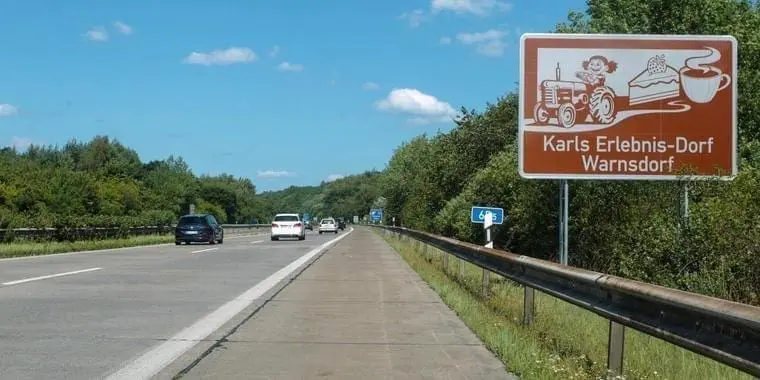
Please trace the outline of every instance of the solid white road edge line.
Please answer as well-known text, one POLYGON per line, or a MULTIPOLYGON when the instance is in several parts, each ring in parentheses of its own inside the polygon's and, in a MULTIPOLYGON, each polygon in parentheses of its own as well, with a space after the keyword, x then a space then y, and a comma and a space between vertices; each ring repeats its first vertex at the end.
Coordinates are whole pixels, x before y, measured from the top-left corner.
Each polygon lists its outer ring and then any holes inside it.
POLYGON ((220 328, 231 319, 269 291, 311 259, 352 232, 353 229, 323 244, 302 256, 276 272, 254 286, 164 342, 156 346, 135 359, 124 367, 108 376, 105 380, 112 380, 123 379, 127 380, 142 379, 149 379, 209 335, 220 328))
POLYGON ((251 242, 251 244, 256 244, 264 242, 264 240, 259 240, 251 242))
POLYGON ((194 251, 190 252, 193 254, 205 252, 210 251, 217 250, 220 248, 216 247, 218 248, 210 248, 194 251))
POLYGON ((98 267, 96 268, 92 268, 75 271, 54 274, 24 279, 2 283, 3 286, 7 286, 14 285, 35 281, 47 279, 64 276, 82 273, 90 272, 103 269, 103 268, 98 267))
MULTIPOLYGON (((52 254, 47 254, 27 256, 4 258, 0 258, 0 262, 23 260, 44 258, 76 255, 80 254, 116 252, 120 251, 140 249, 161 247, 174 245, 174 243, 162 243, 160 244, 142 245, 126 247, 97 250, 76 251, 52 254)), ((223 237, 226 240, 231 239, 248 238, 254 236, 268 234, 266 233, 258 233, 254 234, 247 234, 228 236, 223 237)))

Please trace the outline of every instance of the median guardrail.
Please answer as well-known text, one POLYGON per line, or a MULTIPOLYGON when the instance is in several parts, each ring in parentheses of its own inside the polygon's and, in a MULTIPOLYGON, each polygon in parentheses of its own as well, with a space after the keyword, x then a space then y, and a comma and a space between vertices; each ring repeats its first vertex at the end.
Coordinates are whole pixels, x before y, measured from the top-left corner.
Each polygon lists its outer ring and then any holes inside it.
MULTIPOLYGON (((93 227, 71 228, 26 228, 0 229, 0 242, 12 240, 79 240, 113 238, 123 236, 133 236, 163 234, 168 234, 174 231, 175 225, 169 225, 165 226, 116 227, 93 227)), ((270 228, 270 224, 221 224, 224 229, 235 234, 254 232, 267 228, 270 228)))
MULTIPOLYGON (((496 249, 492 249, 420 231, 388 226, 372 226, 403 239, 413 239, 418 243, 426 244, 473 264, 483 269, 483 292, 487 290, 488 272, 496 273, 524 286, 524 324, 532 323, 534 310, 534 290, 538 290, 592 312, 609 320, 608 358, 607 368, 614 375, 622 375, 625 327, 629 327, 713 359, 756 377, 760 377, 760 307, 730 301, 572 267, 496 249)), ((446 258, 443 265, 449 265, 446 258)))

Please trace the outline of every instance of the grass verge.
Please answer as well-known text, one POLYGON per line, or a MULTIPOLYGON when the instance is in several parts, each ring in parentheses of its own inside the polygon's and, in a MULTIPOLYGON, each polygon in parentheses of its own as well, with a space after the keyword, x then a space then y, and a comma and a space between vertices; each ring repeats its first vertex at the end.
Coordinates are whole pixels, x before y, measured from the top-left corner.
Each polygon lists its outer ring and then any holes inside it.
MULTIPOLYGON (((608 321, 590 312, 537 291, 535 295, 534 323, 529 326, 522 326, 523 286, 492 273, 490 279, 489 299, 483 299, 480 295, 482 269, 465 262, 464 276, 460 278, 460 260, 449 255, 448 269, 444 269, 442 252, 430 246, 416 250, 413 244, 379 233, 430 286, 439 294, 444 301, 505 365, 508 370, 523 379, 606 379, 606 372, 608 321)), ((626 329, 623 379, 752 379, 752 377, 734 369, 632 329, 626 329)))
POLYGON ((90 240, 69 242, 24 242, 4 244, 0 244, 0 258, 4 258, 43 255, 59 253, 108 249, 157 244, 166 243, 170 243, 174 241, 174 236, 170 234, 168 235, 151 235, 137 236, 120 239, 90 240))

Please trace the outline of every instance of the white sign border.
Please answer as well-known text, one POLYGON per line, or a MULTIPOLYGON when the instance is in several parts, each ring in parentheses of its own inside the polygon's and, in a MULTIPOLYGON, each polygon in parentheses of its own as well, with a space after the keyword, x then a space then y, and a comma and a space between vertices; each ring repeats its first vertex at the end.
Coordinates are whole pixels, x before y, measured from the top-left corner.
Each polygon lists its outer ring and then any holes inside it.
POLYGON ((523 143, 524 129, 523 122, 524 118, 525 90, 524 76, 525 72, 525 43, 527 38, 536 39, 619 39, 642 40, 682 40, 686 41, 703 40, 726 40, 732 43, 732 78, 738 77, 738 41, 733 35, 672 35, 638 34, 585 34, 563 33, 523 33, 520 38, 519 55, 519 89, 518 100, 519 104, 518 117, 518 170, 521 177, 527 179, 556 179, 597 180, 647 180, 662 181, 687 180, 715 180, 732 181, 738 173, 738 136, 737 119, 738 81, 732 84, 733 97, 732 102, 732 166, 730 175, 723 176, 713 175, 648 175, 626 174, 578 174, 556 173, 525 173, 524 168, 524 150, 523 143))

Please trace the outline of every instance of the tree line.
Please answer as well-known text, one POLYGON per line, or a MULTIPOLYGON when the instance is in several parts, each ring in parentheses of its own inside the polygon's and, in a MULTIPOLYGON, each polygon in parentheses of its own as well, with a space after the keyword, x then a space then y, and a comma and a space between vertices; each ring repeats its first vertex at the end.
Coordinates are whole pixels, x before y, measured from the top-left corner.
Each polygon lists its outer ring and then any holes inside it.
POLYGON ((262 202, 269 215, 273 215, 279 212, 289 212, 310 213, 314 218, 325 217, 342 217, 349 220, 354 216, 364 217, 371 207, 385 207, 384 201, 381 196, 381 189, 383 172, 372 170, 356 175, 352 175, 330 182, 324 182, 317 186, 292 186, 286 189, 278 191, 264 192, 261 196, 262 202))
POLYGON ((370 171, 310 187, 291 187, 284 190, 257 194, 255 185, 248 178, 236 178, 229 174, 196 176, 181 157, 171 156, 165 159, 142 162, 137 152, 106 136, 96 136, 90 142, 71 141, 61 147, 31 145, 24 153, 11 148, 0 149, 0 229, 15 228, 46 228, 166 226, 175 223, 178 217, 190 211, 190 205, 195 205, 195 213, 212 213, 220 222, 233 224, 268 223, 277 212, 310 213, 315 216, 350 217, 367 214, 365 209, 379 198, 381 171, 370 171))
POLYGON ((135 151, 106 136, 97 136, 88 142, 70 141, 62 147, 50 146, 32 146, 22 153, 10 148, 0 149, 0 228, 87 227, 131 227, 173 224, 179 215, 189 212, 191 203, 196 205, 196 212, 211 212, 224 223, 249 223, 252 219, 265 217, 265 210, 251 180, 224 174, 216 176, 195 176, 181 157, 170 156, 165 159, 143 163, 135 151))

